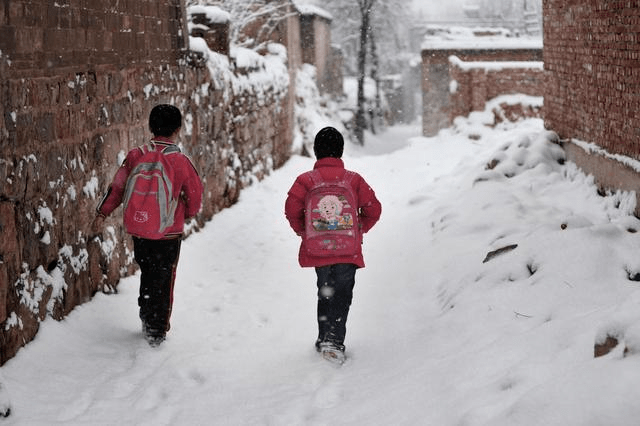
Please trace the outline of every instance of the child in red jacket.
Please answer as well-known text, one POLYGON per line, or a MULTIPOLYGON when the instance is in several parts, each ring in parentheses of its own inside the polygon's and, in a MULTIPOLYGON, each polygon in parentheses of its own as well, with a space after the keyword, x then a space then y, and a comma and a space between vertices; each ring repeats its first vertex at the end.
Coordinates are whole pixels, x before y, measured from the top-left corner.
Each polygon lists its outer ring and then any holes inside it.
MULTIPOLYGON (((346 322, 352 300, 356 269, 366 266, 362 254, 361 244, 356 244, 350 252, 333 255, 330 251, 324 255, 319 256, 316 251, 310 249, 306 240, 308 215, 312 214, 307 207, 307 198, 319 179, 326 183, 345 182, 345 175, 349 175, 348 181, 355 199, 357 217, 355 221, 360 231, 355 233, 360 236, 370 230, 379 219, 381 214, 381 205, 372 189, 361 176, 356 173, 345 170, 342 158, 344 141, 340 132, 332 127, 325 127, 316 134, 314 145, 314 153, 317 159, 313 170, 298 176, 288 193, 285 205, 285 215, 295 233, 302 237, 299 253, 299 264, 303 267, 314 267, 317 275, 318 298, 317 313, 319 334, 316 343, 316 348, 325 358, 343 363, 344 359, 346 322)), ((330 212, 321 210, 331 208, 331 198, 327 195, 327 207, 318 204, 317 212, 326 217, 335 215, 335 211, 330 212)), ((333 228, 341 227, 337 223, 333 228)))
POLYGON ((179 109, 171 105, 162 104, 154 107, 149 115, 149 128, 154 137, 148 147, 141 147, 131 150, 116 174, 105 196, 97 207, 97 215, 92 226, 94 232, 99 232, 103 225, 104 219, 114 211, 133 190, 131 177, 141 168, 135 166, 144 165, 142 157, 150 151, 162 151, 167 165, 173 171, 171 183, 175 210, 169 209, 169 217, 162 220, 164 226, 156 233, 147 235, 145 227, 136 228, 136 222, 144 222, 147 217, 146 212, 129 221, 125 218, 126 231, 132 235, 134 246, 134 257, 141 270, 141 278, 138 302, 144 335, 150 346, 157 346, 164 341, 166 334, 170 327, 170 318, 173 301, 173 289, 185 220, 194 217, 199 212, 202 202, 203 186, 197 171, 188 157, 181 153, 175 142, 181 129, 182 117, 179 109))

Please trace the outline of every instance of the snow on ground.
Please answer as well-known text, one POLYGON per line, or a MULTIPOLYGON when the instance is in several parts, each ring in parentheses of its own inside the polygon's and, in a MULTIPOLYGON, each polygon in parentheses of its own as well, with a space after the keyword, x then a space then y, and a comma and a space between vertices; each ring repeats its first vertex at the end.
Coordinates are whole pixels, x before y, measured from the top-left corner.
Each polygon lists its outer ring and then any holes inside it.
POLYGON ((374 188, 383 205, 383 218, 365 238, 366 268, 358 271, 346 342, 349 359, 341 369, 324 362, 312 347, 316 336, 314 271, 297 267, 298 242, 282 214, 286 192, 298 174, 312 167, 312 159, 296 156, 264 180, 243 191, 238 204, 222 212, 183 244, 177 280, 172 330, 161 348, 151 349, 142 339, 136 306, 138 275, 123 280, 116 295, 97 295, 94 300, 75 309, 63 322, 45 321, 36 339, 1 369, 12 404, 12 415, 0 422, 9 425, 497 425, 636 425, 640 416, 640 357, 634 353, 640 341, 640 284, 628 278, 640 271, 640 222, 631 215, 635 202, 631 194, 598 195, 593 180, 563 160, 563 152, 550 141, 539 119, 489 129, 479 115, 472 115, 432 138, 418 137, 419 126, 394 127, 380 135, 369 135, 366 147, 346 146, 345 165, 360 172, 374 188), (619 336, 625 343, 604 357, 593 358, 594 342, 609 333, 619 336), (488 253, 509 246, 513 248, 485 261, 488 253), (623 346, 631 348, 631 356, 623 356, 623 346))

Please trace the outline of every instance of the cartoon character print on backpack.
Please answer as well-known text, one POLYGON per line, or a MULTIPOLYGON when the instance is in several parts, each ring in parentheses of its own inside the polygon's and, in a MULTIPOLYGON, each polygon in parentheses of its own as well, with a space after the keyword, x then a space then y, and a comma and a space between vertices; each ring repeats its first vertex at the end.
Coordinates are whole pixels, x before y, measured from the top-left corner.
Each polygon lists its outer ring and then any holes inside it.
POLYGON ((360 242, 360 233, 357 214, 357 201, 351 183, 354 174, 348 171, 340 181, 324 182, 319 172, 315 171, 310 174, 314 186, 308 192, 305 204, 306 205, 305 246, 308 253, 313 256, 325 257, 351 255, 357 253, 360 242))
POLYGON ((345 196, 331 195, 325 195, 318 202, 317 208, 311 212, 320 214, 320 218, 313 219, 313 226, 316 231, 335 230, 342 230, 351 229, 353 226, 353 216, 349 213, 342 214, 343 210, 351 208, 345 196))

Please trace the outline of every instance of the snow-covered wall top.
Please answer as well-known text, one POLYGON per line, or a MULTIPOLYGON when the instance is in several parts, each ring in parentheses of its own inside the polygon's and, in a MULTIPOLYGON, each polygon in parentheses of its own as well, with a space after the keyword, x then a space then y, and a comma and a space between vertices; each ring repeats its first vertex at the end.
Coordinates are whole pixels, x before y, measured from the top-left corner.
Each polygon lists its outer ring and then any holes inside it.
POLYGON ((433 135, 443 128, 448 127, 456 116, 465 116, 472 111, 483 109, 488 100, 504 94, 521 93, 533 96, 540 96, 543 90, 541 86, 544 71, 541 40, 535 39, 513 37, 509 30, 498 28, 429 26, 423 47, 422 55, 423 135, 433 135))
POLYGON ((271 43, 265 55, 236 48, 232 58, 210 51, 204 39, 191 39, 192 50, 186 51, 183 20, 175 17, 182 1, 160 2, 148 12, 147 21, 162 24, 146 37, 130 37, 131 32, 122 32, 122 24, 107 28, 91 26, 89 22, 71 21, 77 27, 53 31, 58 21, 50 19, 54 11, 62 17, 69 13, 116 23, 119 19, 142 32, 144 20, 132 19, 140 13, 136 2, 120 2, 120 6, 72 3, 71 7, 46 7, 47 0, 15 0, 22 9, 37 3, 34 15, 16 17, 6 34, 34 32, 36 42, 0 36, 0 94, 0 129, 0 228, 4 231, 0 245, 0 365, 37 334, 40 323, 50 316, 58 320, 99 291, 113 292, 120 277, 135 272, 130 240, 123 230, 119 209, 107 221, 103 231, 95 235, 90 226, 99 200, 128 151, 150 139, 147 114, 158 103, 172 103, 182 110, 184 120, 180 140, 181 148, 191 156, 206 185, 203 210, 187 229, 196 229, 216 213, 237 200, 241 189, 283 164, 291 154, 293 123, 287 54, 284 45, 271 43), (62 36, 45 44, 36 40, 49 30, 62 36), (86 29, 87 39, 72 44, 72 36, 86 29), (49 67, 40 66, 50 56, 49 67), (62 51, 65 60, 55 60, 62 51))
POLYGON ((464 61, 452 54, 449 58, 450 64, 458 67, 463 70, 481 69, 497 71, 507 69, 515 69, 519 68, 526 69, 534 69, 543 70, 544 64, 542 61, 464 61))
POLYGON ((205 15, 209 22, 214 23, 222 24, 227 23, 231 21, 231 14, 223 10, 216 6, 211 6, 195 5, 187 8, 188 15, 201 14, 205 15))
POLYGON ((452 27, 430 26, 421 46, 423 50, 452 50, 475 49, 542 49, 543 45, 542 38, 534 37, 518 37, 514 36, 507 30, 499 28, 467 27, 452 27))
POLYGON ((311 4, 306 4, 298 0, 293 2, 296 7, 301 15, 313 15, 329 20, 333 20, 333 16, 327 11, 321 8, 311 4))

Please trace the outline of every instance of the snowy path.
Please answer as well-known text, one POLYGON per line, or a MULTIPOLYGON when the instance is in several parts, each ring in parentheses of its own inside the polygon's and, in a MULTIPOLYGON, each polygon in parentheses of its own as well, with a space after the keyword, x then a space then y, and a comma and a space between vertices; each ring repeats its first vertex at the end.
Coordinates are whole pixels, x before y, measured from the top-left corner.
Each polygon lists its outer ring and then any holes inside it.
MULTIPOLYGON (((366 268, 357 272, 355 297, 348 324, 347 349, 350 359, 341 369, 324 362, 312 348, 316 332, 314 271, 297 267, 297 241, 282 215, 285 195, 296 175, 312 167, 312 159, 296 157, 262 182, 244 190, 237 205, 222 212, 183 244, 177 282, 171 334, 159 349, 150 349, 141 337, 136 303, 138 276, 121 281, 118 295, 98 295, 93 301, 77 308, 64 322, 45 321, 37 338, 2 368, 12 402, 13 414, 4 424, 27 425, 445 425, 517 424, 499 420, 517 400, 546 381, 553 390, 553 377, 576 362, 593 375, 591 354, 574 355, 593 346, 593 329, 571 336, 568 328, 552 328, 531 314, 534 322, 514 320, 513 307, 499 308, 518 301, 509 289, 492 292, 502 298, 474 306, 454 278, 448 286, 447 276, 464 277, 466 272, 453 273, 452 253, 460 258, 460 270, 470 257, 480 266, 485 246, 463 246, 470 240, 434 238, 459 216, 458 227, 487 239, 489 233, 524 235, 505 219, 488 231, 480 222, 467 223, 463 212, 458 212, 456 194, 465 176, 463 170, 487 159, 496 149, 495 143, 480 144, 466 137, 419 138, 407 143, 419 130, 414 127, 397 127, 363 151, 350 146, 345 156, 346 167, 359 171, 374 188, 383 205, 382 221, 365 237, 366 268), (443 316, 443 304, 457 302, 468 307, 443 316), (547 341, 555 352, 542 354, 547 341)), ((558 210, 572 218, 570 207, 557 206, 557 200, 541 200, 530 194, 538 180, 508 196, 528 204, 526 221, 546 220, 558 210)), ((633 292, 620 290, 598 308, 580 300, 567 322, 573 327, 582 320, 594 326, 633 292)), ((535 396, 523 410, 549 406, 541 395, 535 396)), ((577 181, 571 191, 591 191, 590 182, 577 181)), ((479 292, 491 290, 478 275, 479 292)), ((592 214, 591 224, 609 219, 592 214)), ((608 373, 617 371, 619 364, 608 364, 608 373)), ((591 400, 577 397, 570 402, 580 404, 591 400)), ((604 202, 595 196, 594 207, 604 202)), ((539 132, 539 122, 529 125, 539 132)), ((636 408, 622 414, 638 414, 636 408)), ((511 274, 513 266, 502 267, 511 274)))
MULTIPOLYGON (((64 322, 45 321, 37 338, 3 369, 12 398, 13 414, 8 424, 229 424, 271 424, 275 425, 324 424, 334 418, 350 423, 369 418, 377 424, 394 424, 398 412, 387 405, 392 401, 407 410, 413 402, 405 399, 406 389, 398 396, 399 378, 413 376, 407 360, 411 336, 400 333, 407 321, 416 321, 405 301, 416 296, 402 289, 418 277, 410 265, 415 262, 415 253, 424 249, 402 242, 410 239, 413 229, 401 212, 412 192, 424 184, 420 177, 427 159, 421 155, 394 153, 406 158, 389 165, 385 146, 404 145, 410 136, 416 136, 419 129, 414 127, 397 129, 392 141, 381 142, 381 155, 371 156, 355 153, 346 165, 361 172, 375 189, 384 206, 383 219, 366 240, 365 257, 369 267, 359 271, 347 342, 352 360, 340 371, 320 360, 313 347, 315 336, 315 273, 310 269, 301 269, 297 264, 297 241, 283 216, 284 198, 296 175, 312 167, 312 159, 297 157, 262 182, 244 191, 237 205, 218 214, 203 231, 190 237, 183 246, 177 280, 172 328, 167 341, 158 350, 150 349, 141 338, 136 304, 138 275, 121 281, 118 295, 98 295, 91 303, 80 306, 64 322)), ((460 159, 452 156, 439 166, 445 170, 460 159)), ((424 301, 411 301, 411 309, 420 308, 424 301)))

